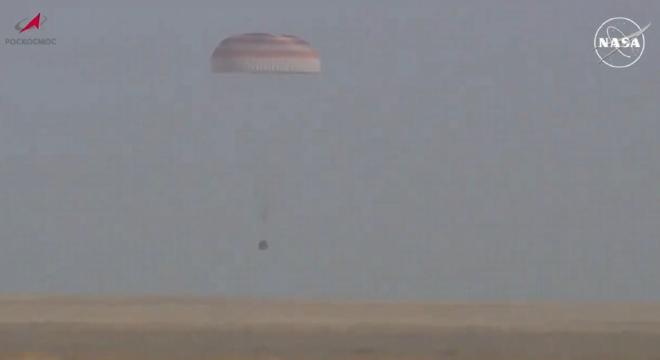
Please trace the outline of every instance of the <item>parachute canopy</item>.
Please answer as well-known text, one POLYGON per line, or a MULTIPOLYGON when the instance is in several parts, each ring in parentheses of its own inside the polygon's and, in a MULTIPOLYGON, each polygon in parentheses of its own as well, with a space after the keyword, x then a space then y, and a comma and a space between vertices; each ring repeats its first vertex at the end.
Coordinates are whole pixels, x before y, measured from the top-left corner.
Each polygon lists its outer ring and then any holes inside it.
POLYGON ((275 35, 264 33, 249 33, 229 37, 222 41, 214 50, 211 60, 211 70, 216 73, 235 72, 262 73, 320 73, 320 59, 318 53, 305 41, 292 35, 275 35))

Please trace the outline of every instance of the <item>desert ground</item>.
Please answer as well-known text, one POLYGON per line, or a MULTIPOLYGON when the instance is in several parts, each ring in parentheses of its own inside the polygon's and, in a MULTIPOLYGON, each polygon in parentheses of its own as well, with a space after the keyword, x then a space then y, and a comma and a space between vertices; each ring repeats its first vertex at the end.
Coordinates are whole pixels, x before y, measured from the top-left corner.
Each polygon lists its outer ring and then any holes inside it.
POLYGON ((601 303, 596 304, 520 303, 498 304, 456 303, 332 302, 170 297, 99 297, 21 296, 0 296, 0 359, 97 359, 112 360, 169 359, 205 360, 345 359, 356 360, 505 359, 510 360, 533 359, 582 359, 586 360, 629 359, 660 360, 660 304, 601 303))

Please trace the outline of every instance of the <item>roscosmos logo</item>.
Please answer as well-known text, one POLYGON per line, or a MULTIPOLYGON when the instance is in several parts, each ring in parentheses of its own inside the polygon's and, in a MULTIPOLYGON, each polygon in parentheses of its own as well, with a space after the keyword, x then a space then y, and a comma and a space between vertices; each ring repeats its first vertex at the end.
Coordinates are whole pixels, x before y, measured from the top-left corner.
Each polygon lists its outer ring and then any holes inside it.
POLYGON ((14 29, 19 32, 19 37, 15 38, 5 38, 5 45, 56 45, 56 38, 35 38, 37 37, 30 38, 24 37, 26 33, 31 33, 36 30, 40 30, 42 26, 47 20, 46 16, 41 13, 37 13, 34 17, 27 17, 20 20, 15 24, 14 29))

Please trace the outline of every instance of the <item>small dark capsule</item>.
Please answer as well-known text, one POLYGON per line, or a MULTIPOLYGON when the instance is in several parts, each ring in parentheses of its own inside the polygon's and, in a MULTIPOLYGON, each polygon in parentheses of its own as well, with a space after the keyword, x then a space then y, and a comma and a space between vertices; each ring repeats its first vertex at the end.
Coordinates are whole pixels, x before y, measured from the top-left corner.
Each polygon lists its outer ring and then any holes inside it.
POLYGON ((263 240, 260 240, 258 244, 258 249, 261 250, 267 250, 269 246, 267 241, 263 240))

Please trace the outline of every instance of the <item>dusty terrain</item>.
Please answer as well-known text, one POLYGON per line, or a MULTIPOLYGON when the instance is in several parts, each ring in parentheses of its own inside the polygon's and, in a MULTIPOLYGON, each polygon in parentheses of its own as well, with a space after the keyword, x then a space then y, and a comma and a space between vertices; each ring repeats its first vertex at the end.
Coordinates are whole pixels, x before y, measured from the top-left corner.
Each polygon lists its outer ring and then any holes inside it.
POLYGON ((139 298, 99 298, 0 296, 0 359, 136 359, 231 359, 235 360, 268 359, 411 359, 508 359, 643 359, 660 360, 660 304, 463 304, 278 301, 261 301, 237 299, 143 297, 139 298))

